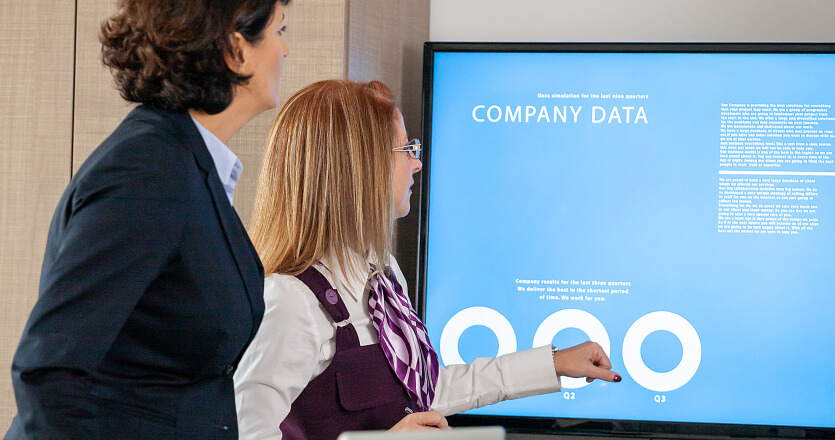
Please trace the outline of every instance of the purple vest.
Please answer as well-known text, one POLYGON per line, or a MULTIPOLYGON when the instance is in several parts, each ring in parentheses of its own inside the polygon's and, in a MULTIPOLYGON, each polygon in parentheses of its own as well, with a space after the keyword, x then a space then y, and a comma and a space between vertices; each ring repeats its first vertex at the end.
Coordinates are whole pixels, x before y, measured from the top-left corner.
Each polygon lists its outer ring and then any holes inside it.
POLYGON ((314 294, 336 325, 336 352, 330 365, 317 377, 309 383, 291 406, 290 412, 280 426, 284 440, 334 440, 344 431, 389 429, 417 406, 409 397, 407 391, 392 370, 379 344, 360 346, 356 331, 352 324, 345 322, 350 316, 340 297, 321 273, 312 266, 297 276, 314 294))

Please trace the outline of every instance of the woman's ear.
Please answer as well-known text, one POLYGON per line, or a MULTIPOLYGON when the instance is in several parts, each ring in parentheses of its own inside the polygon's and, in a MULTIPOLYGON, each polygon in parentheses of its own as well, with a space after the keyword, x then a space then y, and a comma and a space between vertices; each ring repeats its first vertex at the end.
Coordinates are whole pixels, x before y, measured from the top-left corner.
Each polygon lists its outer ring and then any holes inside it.
POLYGON ((241 33, 235 32, 230 35, 230 50, 224 54, 224 60, 230 70, 240 75, 247 75, 246 68, 246 46, 248 43, 241 33))

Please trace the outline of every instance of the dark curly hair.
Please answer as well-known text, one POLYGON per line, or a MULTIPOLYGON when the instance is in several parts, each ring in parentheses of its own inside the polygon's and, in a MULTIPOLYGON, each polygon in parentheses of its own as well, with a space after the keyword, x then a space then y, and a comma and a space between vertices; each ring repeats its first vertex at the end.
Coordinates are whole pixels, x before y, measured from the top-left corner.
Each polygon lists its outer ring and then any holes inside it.
POLYGON ((229 106, 233 97, 233 86, 244 84, 250 79, 229 69, 224 58, 225 54, 237 57, 230 39, 231 33, 238 32, 250 43, 256 43, 263 38, 263 31, 273 14, 277 3, 287 5, 291 0, 120 0, 118 13, 102 23, 100 39, 102 43, 102 62, 111 69, 121 96, 128 101, 146 104, 158 109, 173 112, 183 112, 189 109, 202 110, 210 114, 219 113, 229 106))

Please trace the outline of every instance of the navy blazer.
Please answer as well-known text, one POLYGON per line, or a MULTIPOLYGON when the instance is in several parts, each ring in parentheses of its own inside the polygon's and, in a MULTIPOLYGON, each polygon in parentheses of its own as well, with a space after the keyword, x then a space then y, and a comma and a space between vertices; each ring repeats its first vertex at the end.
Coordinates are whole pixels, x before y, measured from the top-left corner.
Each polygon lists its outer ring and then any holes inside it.
POLYGON ((57 207, 50 228, 40 282, 40 295, 26 326, 11 367, 18 412, 5 438, 186 439, 237 439, 237 426, 232 375, 243 352, 255 335, 263 315, 263 269, 254 248, 227 197, 202 137, 188 114, 173 114, 141 106, 133 110, 107 140, 88 158, 70 182, 57 207))

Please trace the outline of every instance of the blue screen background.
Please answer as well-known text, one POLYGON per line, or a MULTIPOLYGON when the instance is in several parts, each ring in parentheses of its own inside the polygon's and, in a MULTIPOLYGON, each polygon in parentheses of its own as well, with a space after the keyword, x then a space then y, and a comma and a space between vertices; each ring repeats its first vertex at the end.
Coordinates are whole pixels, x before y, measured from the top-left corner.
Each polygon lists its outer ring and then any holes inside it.
MULTIPOLYGON (((741 176, 719 174, 720 113, 722 103, 835 104, 835 55, 794 54, 435 53, 433 77, 430 150, 423 179, 429 178, 425 318, 433 345, 439 347, 442 332, 453 314, 476 305, 497 310, 511 323, 519 350, 530 348, 537 328, 550 314, 567 308, 588 311, 603 324, 610 339, 613 369, 624 377, 618 385, 601 382, 549 395, 530 397, 473 410, 472 414, 771 425, 835 427, 835 318, 835 175, 814 175, 817 228, 794 235, 718 233, 719 179, 741 176), (701 346, 700 364, 693 377, 678 389, 662 392, 647 389, 631 378, 623 362, 623 341, 628 329, 639 318, 654 311, 668 311, 685 318, 697 332, 701 346), (542 293, 519 291, 519 280, 576 280, 629 281, 629 294, 591 294, 605 301, 539 299, 542 293), (575 124, 569 109, 567 122, 503 122, 486 121, 486 107, 520 106, 523 119, 526 107, 582 106, 575 124), (619 108, 622 121, 592 123, 591 107, 619 108), (646 94, 647 99, 592 98, 592 94, 646 94), (575 93, 586 98, 537 98, 541 93, 575 93), (646 122, 634 120, 638 107, 644 107, 646 122), (632 106, 630 123, 626 123, 624 106, 632 106)), ((683 355, 682 343, 671 332, 653 331, 641 344, 643 362, 659 373, 675 369, 683 355)), ((498 338, 485 326, 475 325, 464 331, 457 346, 465 363, 479 356, 496 356, 498 338)), ((589 339, 582 330, 568 328, 556 334, 553 343, 564 348, 589 339)), ((780 171, 833 172, 832 164, 781 166, 780 171)), ((835 128, 833 121, 821 121, 816 130, 835 128)))

